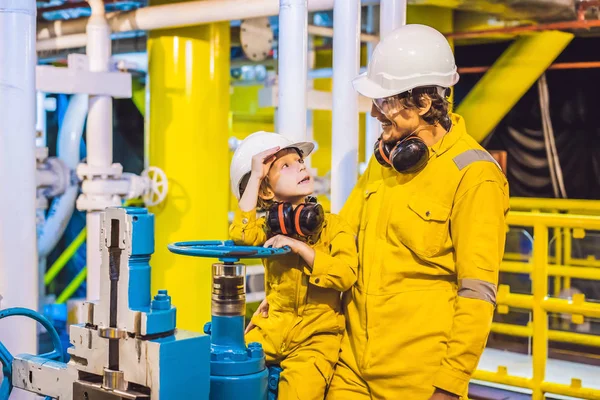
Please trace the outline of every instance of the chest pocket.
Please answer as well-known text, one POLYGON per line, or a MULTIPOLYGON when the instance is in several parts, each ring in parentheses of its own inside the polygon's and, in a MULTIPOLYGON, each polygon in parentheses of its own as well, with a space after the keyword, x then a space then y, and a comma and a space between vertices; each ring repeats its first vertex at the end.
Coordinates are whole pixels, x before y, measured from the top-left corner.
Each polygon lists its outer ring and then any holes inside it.
POLYGON ((407 207, 399 209, 394 214, 396 219, 391 224, 393 232, 401 242, 415 253, 422 256, 429 257, 433 256, 440 252, 449 235, 449 216, 451 211, 450 207, 421 196, 413 196, 409 201, 407 207))
POLYGON ((381 195, 381 181, 377 181, 368 183, 363 194, 364 196, 364 202, 362 210, 360 226, 360 230, 366 230, 368 223, 375 223, 378 214, 381 195))

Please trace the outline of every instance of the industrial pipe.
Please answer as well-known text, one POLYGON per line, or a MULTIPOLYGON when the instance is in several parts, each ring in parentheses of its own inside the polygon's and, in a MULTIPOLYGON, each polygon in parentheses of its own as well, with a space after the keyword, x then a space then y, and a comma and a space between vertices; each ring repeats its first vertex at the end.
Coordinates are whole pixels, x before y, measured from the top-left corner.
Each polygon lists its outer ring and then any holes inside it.
MULTIPOLYGON (((401 26, 406 24, 407 0, 382 0, 380 4, 379 23, 379 35, 380 39, 392 31, 401 26)), ((365 161, 368 162, 372 154, 372 148, 381 132, 381 124, 377 119, 370 116, 370 113, 367 113, 366 118, 365 143, 365 161)), ((369 31, 373 31, 374 17, 372 7, 370 7, 368 19, 369 31)), ((367 46, 369 60, 377 42, 369 42, 367 46)))
MULTIPOLYGON (((83 94, 76 94, 71 97, 64 119, 58 135, 58 146, 57 150, 58 158, 63 161, 69 170, 73 171, 76 169, 80 159, 80 148, 88 107, 88 96, 83 94)), ((41 229, 41 233, 38 238, 38 249, 40 258, 47 257, 62 236, 69 220, 73 213, 75 207, 75 203, 79 190, 78 183, 72 181, 71 184, 61 196, 55 198, 50 207, 46 221, 41 229)))
MULTIPOLYGON (((83 33, 64 36, 60 36, 49 39, 37 41, 36 48, 37 52, 47 51, 51 51, 69 49, 85 47, 87 40, 87 34, 83 33)), ((313 25, 308 25, 308 34, 312 36, 333 37, 333 28, 313 25)), ((230 29, 231 45, 240 46, 240 26, 232 26, 230 29)), ((375 43, 379 40, 378 36, 367 33, 361 33, 361 42, 370 43, 375 43)), ((113 40, 124 40, 131 34, 127 32, 115 33, 111 35, 113 40)), ((132 47, 137 48, 141 45, 138 37, 131 38, 132 47)), ((126 52, 123 48, 123 44, 129 42, 121 42, 118 49, 122 53, 126 52)), ((61 55, 53 54, 52 57, 60 57, 61 55)), ((277 44, 274 41, 274 46, 277 44)))
MULTIPOLYGON (((125 32, 135 30, 150 30, 198 25, 218 22, 278 15, 279 11, 279 0, 208 0, 206 1, 195 1, 153 6, 146 7, 126 12, 116 12, 108 14, 107 18, 112 32, 125 32)), ((86 33, 87 19, 75 19, 68 21, 56 21, 40 24, 37 35, 39 49, 50 49, 52 44, 58 45, 60 41, 47 42, 44 40, 86 33)), ((307 6, 309 12, 328 10, 332 9, 334 0, 309 0, 307 6)))
MULTIPOLYGON (((36 61, 35 44, 36 0, 0 0, 0 54, 0 149, 0 180, 8 192, 0 197, 0 294, 3 308, 20 307, 38 310, 38 261, 36 243, 36 197, 35 106, 36 102, 35 69, 36 61)), ((0 338, 11 352, 37 354, 37 332, 34 320, 17 319, 9 324, 0 324, 0 338)))
POLYGON ((42 92, 37 92, 36 95, 36 147, 46 147, 47 140, 46 123, 46 109, 45 105, 46 99, 46 94, 42 92))
MULTIPOLYGON (((310 35, 334 38, 334 29, 329 27, 312 25, 308 25, 308 34, 310 35)), ((376 35, 368 33, 360 33, 360 41, 368 43, 376 43, 379 41, 379 37, 376 35)))
POLYGON ((333 86, 332 95, 335 100, 332 104, 332 147, 331 186, 331 210, 335 213, 339 212, 356 183, 358 172, 358 94, 352 86, 352 80, 358 75, 360 64, 360 0, 336 0, 334 7, 333 69, 333 86))
MULTIPOLYGON (((590 61, 588 62, 575 62, 555 63, 549 66, 546 70, 561 70, 584 69, 593 69, 600 68, 600 61, 590 61)), ((458 74, 478 74, 487 72, 490 66, 475 66, 473 67, 458 67, 458 74)))
POLYGON ((308 11, 307 0, 280 0, 279 21, 279 63, 278 67, 279 79, 277 122, 277 131, 295 142, 306 140, 307 102, 307 72, 308 68, 307 51, 307 39, 308 11))
POLYGON ((407 0, 381 0, 380 9, 380 38, 385 36, 397 28, 406 24, 407 4, 407 0))
MULTIPOLYGON (((87 143, 87 163, 90 169, 110 171, 113 156, 112 152, 113 136, 112 96, 90 96, 86 135, 87 143)), ((101 213, 106 205, 111 203, 111 196, 93 196, 84 208, 87 209, 86 222, 87 232, 86 261, 88 269, 87 280, 87 300, 100 299, 100 279, 101 253, 97 245, 100 241, 100 219, 101 213)), ((88 41, 86 51, 88 57, 90 72, 103 72, 108 71, 111 52, 110 28, 106 19, 104 5, 102 0, 89 0, 93 15, 87 20, 87 27, 88 41)), ((95 179, 89 175, 86 180, 95 179)))
POLYGON ((445 34, 446 38, 459 39, 468 39, 477 38, 502 34, 518 34, 530 32, 547 31, 555 30, 562 31, 582 29, 587 30, 600 27, 600 20, 576 20, 572 21, 564 21, 541 24, 520 26, 485 30, 475 31, 457 32, 445 34))
MULTIPOLYGON (((373 153, 371 149, 379 136, 381 131, 381 125, 378 120, 370 115, 370 112, 366 112, 365 121, 365 157, 364 162, 361 166, 361 175, 364 171, 373 153)), ((370 34, 375 32, 375 24, 376 14, 373 6, 367 7, 367 15, 366 19, 367 23, 367 30, 370 34)), ((366 45, 367 57, 369 61, 378 42, 368 42, 366 45)), ((358 73, 362 73, 362 67, 360 72, 358 73)))

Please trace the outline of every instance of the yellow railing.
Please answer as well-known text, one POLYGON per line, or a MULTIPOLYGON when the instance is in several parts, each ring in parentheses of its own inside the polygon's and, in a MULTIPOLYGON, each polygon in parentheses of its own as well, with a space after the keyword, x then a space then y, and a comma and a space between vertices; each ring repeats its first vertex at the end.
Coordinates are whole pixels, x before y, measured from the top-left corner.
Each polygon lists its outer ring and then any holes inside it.
POLYGON ((538 198, 527 198, 511 197, 510 202, 510 208, 514 211, 528 211, 535 210, 575 212, 595 212, 600 214, 600 201, 592 200, 566 199, 538 198))
MULTIPOLYGON (((533 253, 530 262, 505 261, 501 267, 501 271, 531 274, 532 282, 532 295, 511 293, 509 287, 503 284, 499 287, 497 299, 499 313, 507 313, 512 308, 531 310, 533 314, 532 322, 527 326, 493 323, 492 332, 533 338, 532 356, 533 360, 533 375, 532 379, 509 375, 506 367, 499 366, 497 372, 483 371, 476 371, 473 377, 475 379, 529 389, 533 391, 532 400, 544 400, 544 392, 587 399, 600 399, 600 390, 582 387, 580 379, 573 379, 570 385, 545 382, 545 376, 548 351, 548 339, 596 346, 600 345, 600 337, 570 332, 550 331, 548 321, 548 313, 570 314, 573 323, 583 323, 584 317, 600 318, 600 304, 586 301, 584 295, 577 295, 569 300, 548 297, 548 276, 555 276, 569 278, 600 279, 600 269, 580 267, 570 267, 566 268, 562 265, 549 265, 548 249, 549 245, 549 228, 584 230, 600 230, 600 217, 532 212, 509 212, 508 221, 509 226, 533 227, 533 253)), ((557 256, 556 261, 562 261, 557 256)), ((564 260, 567 266, 569 260, 564 260)))
MULTIPOLYGON (((534 212, 545 211, 556 213, 560 212, 592 215, 600 215, 600 201, 593 200, 571 199, 533 198, 522 198, 514 197, 510 199, 510 206, 512 211, 532 211, 534 212)), ((585 231, 581 229, 573 231, 570 228, 554 227, 555 251, 555 257, 549 257, 549 262, 559 265, 593 267, 600 267, 600 261, 593 256, 582 259, 572 257, 572 243, 573 239, 582 239, 585 235, 585 231)), ((562 290, 571 288, 571 276, 565 275, 554 280, 553 294, 557 297, 562 290)), ((527 255, 508 253, 505 256, 505 260, 516 261, 527 261, 527 255)), ((596 279, 594 278, 583 278, 586 279, 596 279)))

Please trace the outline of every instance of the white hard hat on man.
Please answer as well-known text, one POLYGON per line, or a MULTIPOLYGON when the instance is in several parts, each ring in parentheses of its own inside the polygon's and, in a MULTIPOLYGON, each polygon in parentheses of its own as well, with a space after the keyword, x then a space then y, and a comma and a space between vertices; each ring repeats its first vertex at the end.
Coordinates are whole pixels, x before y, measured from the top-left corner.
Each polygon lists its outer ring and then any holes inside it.
POLYGON ((354 89, 364 96, 373 99, 389 97, 422 86, 438 86, 446 88, 453 86, 458 82, 459 78, 452 49, 444 36, 436 30, 428 26, 416 24, 409 24, 396 29, 383 39, 375 48, 366 72, 353 80, 354 89))

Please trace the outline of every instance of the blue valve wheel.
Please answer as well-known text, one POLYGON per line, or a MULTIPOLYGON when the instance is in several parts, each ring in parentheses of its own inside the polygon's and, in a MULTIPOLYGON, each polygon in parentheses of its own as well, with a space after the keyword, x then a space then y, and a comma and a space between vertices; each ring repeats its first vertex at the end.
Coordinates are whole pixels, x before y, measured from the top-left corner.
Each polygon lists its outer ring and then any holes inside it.
MULTIPOLYGON (((16 307, 0 310, 0 320, 7 317, 16 316, 24 316, 33 319, 38 322, 49 332, 54 349, 52 352, 40 355, 42 357, 62 362, 65 362, 64 355, 60 338, 56 330, 50 321, 40 314, 35 311, 29 309, 16 307)), ((7 400, 12 390, 12 367, 13 357, 5 346, 0 341, 0 361, 2 364, 2 370, 4 378, 0 387, 0 400, 7 400)))
POLYGON ((236 246, 233 241, 188 241, 186 242, 178 242, 168 245, 168 249, 173 253, 182 255, 198 257, 216 258, 224 262, 236 262, 242 259, 248 259, 265 258, 273 256, 283 255, 288 253, 292 250, 288 247, 276 249, 252 246, 236 246))

